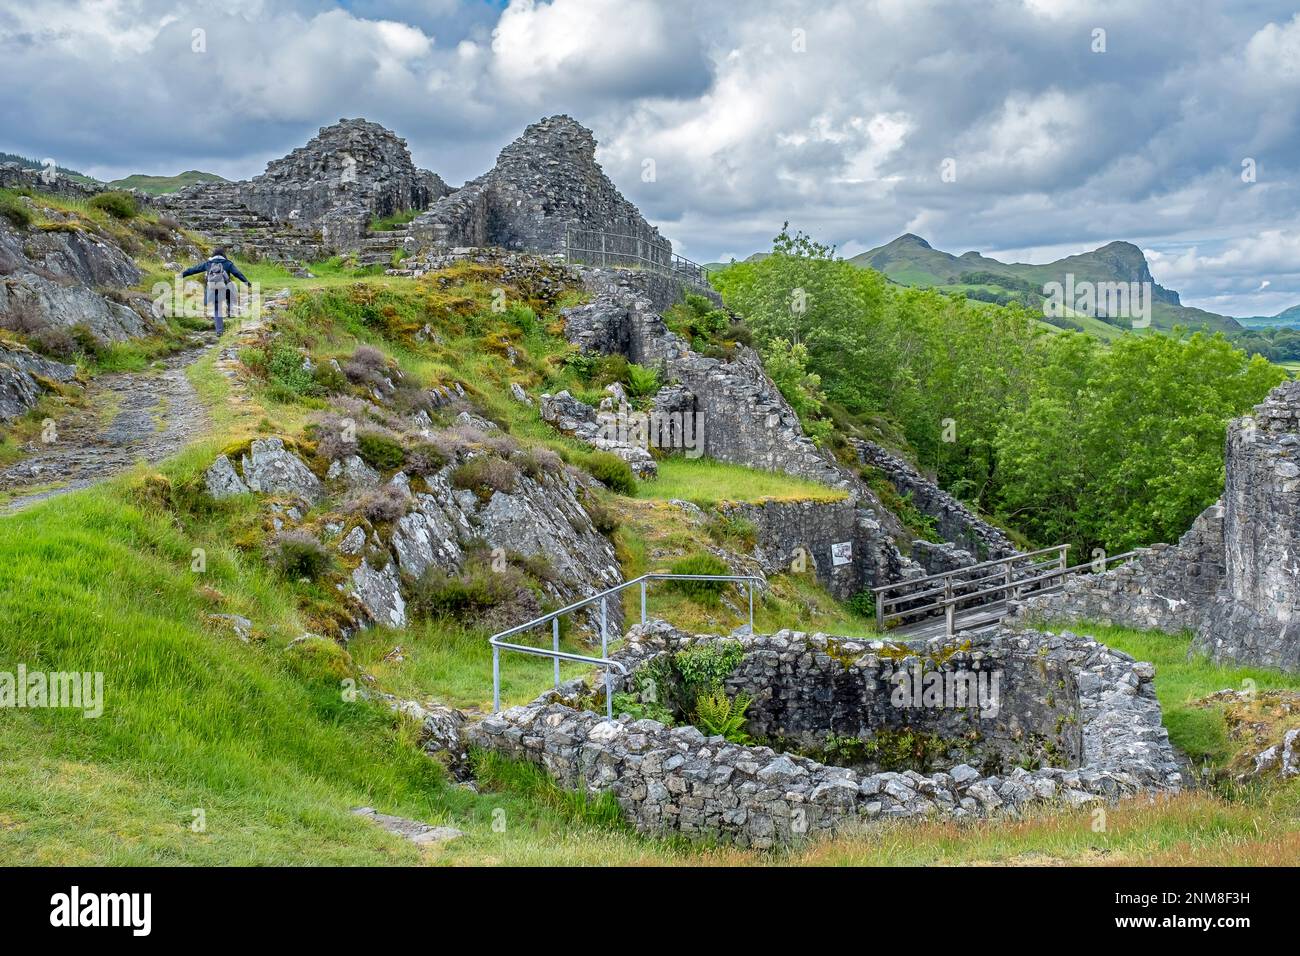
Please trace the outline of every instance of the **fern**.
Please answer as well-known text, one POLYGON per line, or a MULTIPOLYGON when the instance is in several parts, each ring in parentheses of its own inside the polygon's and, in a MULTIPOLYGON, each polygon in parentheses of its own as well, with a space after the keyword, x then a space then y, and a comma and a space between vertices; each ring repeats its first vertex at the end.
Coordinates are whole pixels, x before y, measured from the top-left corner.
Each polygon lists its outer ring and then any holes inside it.
POLYGON ((749 695, 742 693, 731 699, 720 687, 710 691, 700 694, 696 701, 695 724, 709 735, 720 735, 732 743, 745 744, 750 742, 750 736, 742 730, 746 721, 746 713, 753 700, 749 695))
POLYGON ((632 398, 640 398, 652 396, 660 389, 660 376, 658 370, 630 363, 627 370, 627 391, 632 398))

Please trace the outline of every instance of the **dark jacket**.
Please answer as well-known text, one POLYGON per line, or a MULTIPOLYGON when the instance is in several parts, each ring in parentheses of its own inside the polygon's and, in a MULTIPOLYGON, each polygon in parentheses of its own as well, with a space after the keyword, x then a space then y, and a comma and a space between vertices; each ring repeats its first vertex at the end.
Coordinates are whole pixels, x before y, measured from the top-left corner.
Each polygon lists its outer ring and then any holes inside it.
POLYGON ((223 256, 219 257, 214 256, 183 272, 182 276, 187 277, 201 273, 206 273, 210 262, 214 259, 220 261, 227 275, 235 277, 246 284, 250 282, 231 260, 223 256))

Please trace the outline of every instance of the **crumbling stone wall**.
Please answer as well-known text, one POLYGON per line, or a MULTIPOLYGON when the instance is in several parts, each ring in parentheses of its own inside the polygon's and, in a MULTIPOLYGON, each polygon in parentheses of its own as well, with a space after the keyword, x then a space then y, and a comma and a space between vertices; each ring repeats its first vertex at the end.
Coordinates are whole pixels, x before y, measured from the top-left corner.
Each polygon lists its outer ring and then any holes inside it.
POLYGON ((876 574, 868 574, 864 561, 851 559, 855 553, 871 553, 871 530, 859 524, 859 504, 850 497, 840 501, 787 501, 771 500, 758 503, 724 503, 717 508, 722 515, 742 518, 752 523, 756 531, 755 554, 766 574, 806 569, 815 573, 819 582, 839 600, 848 600, 888 571, 888 567, 879 569, 876 574), (837 565, 832 550, 834 545, 849 545, 848 561, 837 565))
POLYGON ((991 560, 1011 556, 1018 553, 1005 533, 978 516, 970 508, 925 477, 909 463, 875 443, 863 440, 851 440, 860 462, 880 471, 902 495, 910 495, 913 503, 919 510, 935 519, 935 528, 945 541, 955 544, 972 555, 975 561, 991 560))
POLYGON ((1226 480, 1223 502, 1223 581, 1194 644, 1214 659, 1252 663, 1300 671, 1300 382, 1288 381, 1275 388, 1250 418, 1234 420, 1228 427, 1226 480))
MULTIPOLYGON (((958 818, 1012 812, 1034 803, 1052 802, 1075 806, 1145 791, 1177 791, 1183 783, 1151 683, 1154 669, 1082 636, 1004 632, 984 637, 978 651, 1028 656, 1069 670, 1077 685, 1081 748, 1078 768, 1046 767, 988 775, 964 762, 938 773, 899 772, 861 773, 760 746, 741 746, 685 726, 669 728, 653 720, 632 720, 627 714, 613 721, 565 702, 592 699, 581 681, 470 725, 467 742, 543 766, 565 787, 614 794, 627 819, 643 833, 682 835, 762 848, 794 842, 883 819, 938 816, 958 818)), ((772 667, 802 668, 808 673, 843 674, 846 658, 877 668, 883 646, 786 631, 740 639, 747 655, 772 667)), ((620 657, 631 666, 692 640, 658 621, 631 630, 620 657)))
POLYGON ((1111 626, 1160 630, 1172 633, 1200 630, 1207 610, 1223 582, 1223 508, 1218 502, 1201 514, 1176 545, 1160 544, 1140 550, 1133 559, 1106 573, 1071 576, 1059 592, 1008 602, 1019 619, 1032 621, 1087 620, 1111 626))
POLYGON ((342 119, 335 125, 321 128, 318 135, 286 156, 268 164, 266 172, 248 182, 238 184, 238 199, 247 207, 274 220, 305 228, 319 228, 327 245, 345 249, 361 237, 371 219, 413 209, 425 209, 451 190, 439 177, 414 165, 405 140, 378 124, 361 119, 342 119))
POLYGON ((412 234, 439 247, 495 245, 510 249, 555 253, 563 248, 566 227, 573 226, 627 235, 670 249, 670 245, 613 184, 595 161, 595 141, 593 133, 567 115, 556 115, 528 126, 522 135, 502 150, 493 169, 442 199, 411 223, 412 234))

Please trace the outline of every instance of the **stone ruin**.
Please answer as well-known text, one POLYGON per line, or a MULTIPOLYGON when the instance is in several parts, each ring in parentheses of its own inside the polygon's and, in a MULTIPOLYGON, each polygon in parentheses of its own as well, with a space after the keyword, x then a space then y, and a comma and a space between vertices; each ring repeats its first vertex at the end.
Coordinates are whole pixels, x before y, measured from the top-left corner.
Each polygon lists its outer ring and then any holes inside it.
POLYGON ((1193 651, 1207 653, 1212 660, 1254 664, 1296 672, 1300 667, 1300 382, 1288 381, 1275 388, 1250 416, 1231 421, 1227 430, 1224 497, 1201 514, 1177 544, 1143 548, 1133 560, 1107 573, 1072 577, 1060 593, 1027 599, 1017 609, 1017 617, 1029 621, 1085 619, 1116 626, 1194 633, 1193 651))
POLYGON ((591 132, 569 116, 557 114, 529 126, 520 137, 502 150, 493 169, 443 198, 410 224, 413 236, 438 248, 498 246, 507 249, 550 253, 562 250, 566 228, 571 226, 628 235, 667 250, 671 246, 620 192, 595 161, 596 140, 591 132))
MULTIPOLYGON (((753 695, 748 731, 766 740, 749 746, 706 735, 695 727, 600 713, 603 684, 577 681, 466 727, 468 743, 540 765, 566 788, 614 794, 626 818, 642 833, 702 838, 756 848, 787 844, 885 819, 945 817, 955 819, 1015 813, 1034 804, 1080 806, 1142 792, 1179 791, 1184 781, 1151 684, 1155 669, 1081 635, 1002 631, 977 637, 973 646, 912 648, 785 631, 769 635, 739 636, 744 656, 724 684, 727 692, 753 695), (902 733, 930 735, 942 741, 929 767, 885 770, 869 759, 856 766, 835 766, 801 754, 824 748, 829 737, 859 741, 865 754, 888 752, 884 744, 902 733), (992 709, 987 696, 939 702, 919 696, 895 702, 892 689, 919 672, 949 675, 983 673, 999 695, 992 709)), ((659 621, 633 628, 615 657, 633 673, 662 656, 719 637, 686 635, 659 621)), ((627 685, 615 674, 615 692, 627 685)))
POLYGON ((237 186, 238 198, 249 208, 273 220, 308 229, 319 229, 326 244, 343 249, 358 242, 370 221, 405 211, 426 209, 451 190, 437 174, 415 167, 405 140, 380 125, 363 119, 341 119, 337 124, 319 129, 318 135, 283 158, 270 162, 263 174, 237 186))

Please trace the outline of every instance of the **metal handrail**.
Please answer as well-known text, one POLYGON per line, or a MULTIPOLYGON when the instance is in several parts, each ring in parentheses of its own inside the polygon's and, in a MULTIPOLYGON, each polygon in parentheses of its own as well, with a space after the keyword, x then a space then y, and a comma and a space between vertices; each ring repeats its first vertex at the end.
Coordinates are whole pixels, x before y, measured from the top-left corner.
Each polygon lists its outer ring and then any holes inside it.
POLYGON ((763 582, 761 577, 749 575, 678 574, 650 572, 516 626, 493 635, 489 640, 493 655, 493 713, 500 712, 500 652, 504 650, 552 658, 554 663, 554 686, 558 689, 560 682, 560 661, 565 660, 594 664, 605 668, 606 702, 607 716, 612 719, 612 685, 610 675, 611 666, 626 677, 626 666, 608 657, 608 633, 607 618, 609 598, 633 586, 640 585, 641 624, 647 623, 647 583, 659 580, 681 580, 747 582, 749 633, 754 631, 754 584, 763 582), (560 651, 559 618, 591 605, 600 602, 601 654, 599 658, 560 651), (549 622, 552 626, 552 648, 545 648, 505 642, 505 638, 530 630, 549 622))

